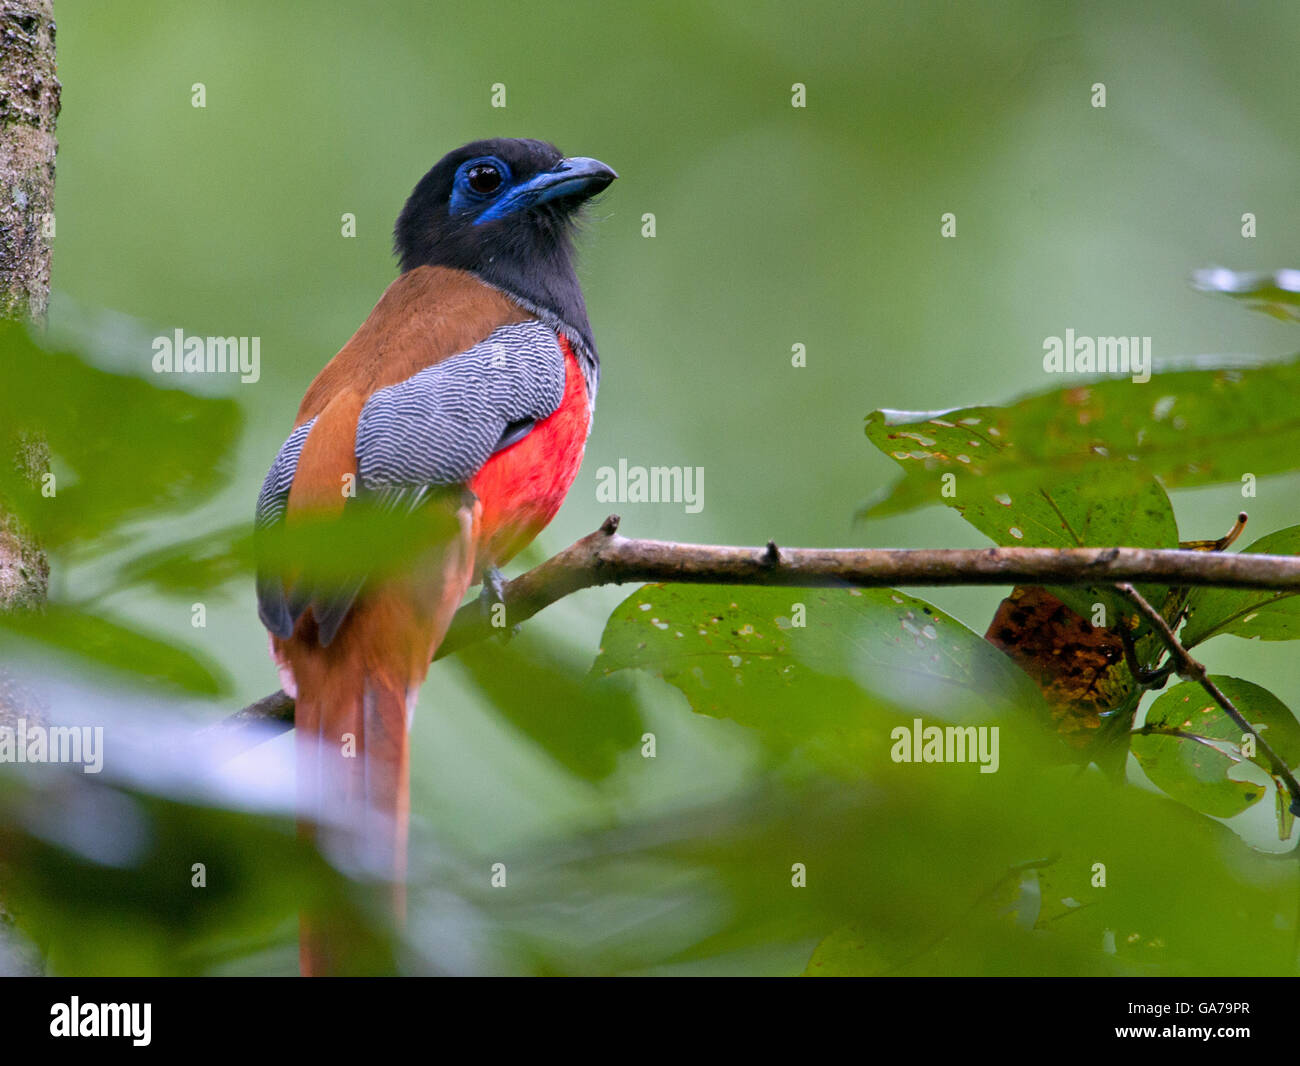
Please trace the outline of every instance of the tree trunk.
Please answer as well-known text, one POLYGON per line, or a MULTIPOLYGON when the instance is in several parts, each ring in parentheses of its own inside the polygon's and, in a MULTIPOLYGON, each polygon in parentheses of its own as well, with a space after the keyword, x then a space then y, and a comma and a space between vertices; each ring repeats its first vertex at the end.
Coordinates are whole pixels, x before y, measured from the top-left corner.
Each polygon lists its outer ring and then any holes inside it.
MULTIPOLYGON (((55 27, 51 0, 0 0, 0 319, 43 323, 49 301, 51 240, 54 234, 55 122, 59 111, 61 86, 55 75, 55 27)), ((0 502, 0 610, 31 609, 45 600, 49 570, 44 551, 0 502)), ((29 944, 12 935, 12 917, 0 899, 0 973, 41 973, 42 963, 29 944)), ((35 481, 48 466, 48 451, 41 440, 9 440, 4 427, 0 427, 0 441, 9 454, 0 454, 0 461, 14 462, 35 481)), ((22 716, 41 717, 29 696, 0 671, 0 726, 22 716)), ((0 388, 5 368, 0 364, 0 388)))
MULTIPOLYGON (((55 75, 55 27, 51 0, 0 0, 0 318, 43 322, 49 299, 51 240, 54 229, 55 122, 60 106, 60 84, 55 75)), ((43 552, 9 515, 0 510, 0 609, 32 606, 44 600, 48 579, 48 564, 43 552)), ((45 447, 39 440, 10 442, 19 448, 14 460, 35 478, 46 468, 45 447)))

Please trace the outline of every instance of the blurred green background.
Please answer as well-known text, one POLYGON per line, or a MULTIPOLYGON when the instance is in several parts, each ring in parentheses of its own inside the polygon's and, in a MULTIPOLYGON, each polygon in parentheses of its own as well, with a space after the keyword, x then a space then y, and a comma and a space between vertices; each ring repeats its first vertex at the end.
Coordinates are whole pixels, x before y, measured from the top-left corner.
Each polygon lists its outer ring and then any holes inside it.
MULTIPOLYGON (((479 136, 533 136, 611 163, 622 177, 592 210, 581 240, 581 274, 604 371, 586 463, 561 514, 519 565, 539 560, 596 527, 611 508, 596 501, 596 469, 619 463, 705 467, 705 507, 621 504, 625 534, 698 542, 979 547, 983 538, 945 507, 855 525, 854 511, 896 478, 895 466, 864 440, 861 419, 873 408, 927 409, 1000 402, 1061 383, 1042 374, 1042 338, 1065 333, 1151 335, 1157 360, 1207 353, 1281 358, 1296 349, 1296 329, 1189 287, 1194 268, 1296 266, 1294 58, 1300 50, 1300 11, 1288 4, 805 3, 296 3, 55 0, 62 81, 51 336, 91 351, 97 365, 150 378, 151 337, 172 332, 261 337, 262 378, 254 385, 184 379, 185 388, 237 400, 246 422, 222 490, 199 508, 137 520, 127 543, 55 561, 54 589, 215 659, 231 680, 230 692, 195 709, 213 719, 277 688, 247 577, 210 590, 206 630, 190 627, 192 600, 114 584, 114 567, 135 553, 249 519, 261 480, 313 375, 348 338, 393 276, 391 225, 411 186, 445 151, 479 136), (958 238, 940 239, 942 213, 957 214, 958 238), (1242 213, 1258 216, 1258 237, 1241 238, 1242 213), (1089 106, 1093 82, 1106 84, 1107 108, 1089 106), (790 106, 794 82, 807 85, 807 108, 790 106), (356 238, 340 236, 342 214, 356 215, 356 238), (491 107, 493 83, 506 85, 507 107, 491 107), (795 343, 807 345, 807 367, 790 366, 795 343), (190 106, 196 82, 206 86, 206 108, 190 106), (656 237, 641 236, 645 212, 656 215, 656 237)), ((438 663, 421 695, 413 746, 415 812, 438 871, 449 853, 485 886, 488 862, 520 860, 522 904, 486 894, 452 905, 433 874, 413 934, 452 972, 801 972, 816 941, 863 908, 869 932, 944 921, 931 897, 946 887, 954 921, 1014 862, 1032 860, 1033 789, 1005 803, 1007 848, 978 876, 978 812, 998 807, 970 784, 910 785, 880 808, 879 782, 831 778, 775 760, 764 739, 732 722, 692 715, 677 690, 635 674, 575 696, 611 610, 631 591, 611 588, 574 595, 536 618, 511 648, 550 671, 532 700, 482 691, 495 659, 438 663), (844 866, 844 881, 793 917, 739 875, 767 856, 774 893, 788 882, 792 839, 844 866), (932 861, 969 850, 938 885, 932 861), (641 732, 657 734, 658 758, 639 757, 641 732)), ((952 959, 919 964, 920 971, 1087 970, 1096 943, 1040 956, 976 931, 952 959)), ((1213 670, 1247 676, 1300 704, 1300 668, 1287 645, 1219 639, 1204 654, 1213 670)), ((1237 485, 1173 494, 1184 538, 1219 537, 1243 504, 1237 485)), ((1300 475, 1264 479, 1248 508, 1255 536, 1296 521, 1300 475)), ((293 924, 287 918, 257 951, 231 951, 224 972, 291 972, 293 924)), ((918 591, 982 633, 1004 589, 918 591)), ((1124 821, 1148 798, 1100 799, 1095 785, 1066 785, 1077 823, 1124 821)), ((1280 957, 1242 957, 1213 937, 1170 968, 1276 970, 1280 957)), ((111 936, 101 955, 72 956, 72 969, 182 968, 165 937, 155 954, 114 960, 111 936)), ((1226 844, 1164 801, 1151 808, 1218 857, 1226 844)), ((1134 877, 1154 887, 1183 871, 1171 853, 1134 877)), ((1276 867, 1250 867, 1256 891, 1273 892, 1276 867)), ((1218 877, 1238 877, 1254 858, 1232 851, 1218 877)), ((154 426, 159 450, 185 427, 154 426)), ((1153 844, 1124 842, 1134 861, 1153 844)))

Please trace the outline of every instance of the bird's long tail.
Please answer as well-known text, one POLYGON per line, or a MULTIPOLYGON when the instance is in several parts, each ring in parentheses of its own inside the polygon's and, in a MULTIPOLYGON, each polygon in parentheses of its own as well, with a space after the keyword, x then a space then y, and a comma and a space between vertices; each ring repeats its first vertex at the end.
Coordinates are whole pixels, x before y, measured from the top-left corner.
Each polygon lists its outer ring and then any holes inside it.
MULTIPOLYGON (((409 757, 405 697, 388 678, 341 672, 320 689, 301 687, 296 709, 299 833, 315 842, 327 859, 346 874, 364 884, 377 885, 390 898, 394 918, 404 917, 409 787, 409 757)), ((382 944, 362 932, 367 925, 340 905, 320 904, 302 915, 300 925, 300 967, 305 976, 363 973, 385 968, 382 944)))
MULTIPOLYGON (((322 648, 310 639, 311 616, 284 648, 297 688, 296 714, 299 831, 314 841, 325 857, 349 876, 376 889, 398 926, 405 918, 409 794, 409 732, 417 691, 473 576, 471 519, 466 515, 453 539, 440 544, 415 578, 362 595, 329 647, 322 648)), ((303 976, 364 974, 391 970, 393 962, 386 938, 376 938, 351 905, 318 903, 300 919, 300 965, 303 976)))

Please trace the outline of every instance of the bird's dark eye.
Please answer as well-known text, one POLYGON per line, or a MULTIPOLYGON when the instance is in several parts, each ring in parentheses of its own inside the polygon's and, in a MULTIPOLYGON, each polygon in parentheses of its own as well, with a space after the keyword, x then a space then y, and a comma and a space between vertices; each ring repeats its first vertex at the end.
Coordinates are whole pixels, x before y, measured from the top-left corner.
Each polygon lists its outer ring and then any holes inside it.
POLYGON ((481 195, 488 195, 498 190, 502 182, 502 175, 496 166, 489 164, 477 164, 468 170, 466 177, 470 189, 481 195))

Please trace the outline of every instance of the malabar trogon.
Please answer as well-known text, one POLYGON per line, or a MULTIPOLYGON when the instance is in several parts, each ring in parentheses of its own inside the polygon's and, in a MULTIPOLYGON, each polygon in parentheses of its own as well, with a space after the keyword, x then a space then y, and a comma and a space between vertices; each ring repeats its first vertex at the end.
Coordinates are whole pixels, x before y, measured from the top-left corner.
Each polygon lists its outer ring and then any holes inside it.
MULTIPOLYGON (((535 140, 497 139, 473 142, 448 154, 419 181, 396 221, 395 244, 401 271, 358 330, 309 385, 290 433, 265 480, 256 508, 257 543, 294 544, 286 535, 303 530, 303 543, 330 554, 330 527, 369 507, 378 517, 420 517, 427 543, 411 546, 373 526, 375 543, 339 535, 336 557, 323 570, 259 549, 258 602, 284 688, 296 701, 298 799, 302 831, 380 879, 399 916, 403 913, 409 794, 408 731, 419 685, 470 585, 498 577, 496 569, 528 544, 556 513, 580 467, 600 377, 598 357, 573 261, 573 225, 580 207, 617 177, 610 167, 592 158, 565 157, 552 145, 535 140)), ((352 971, 346 923, 308 912, 302 919, 300 962, 305 975, 352 971)))

